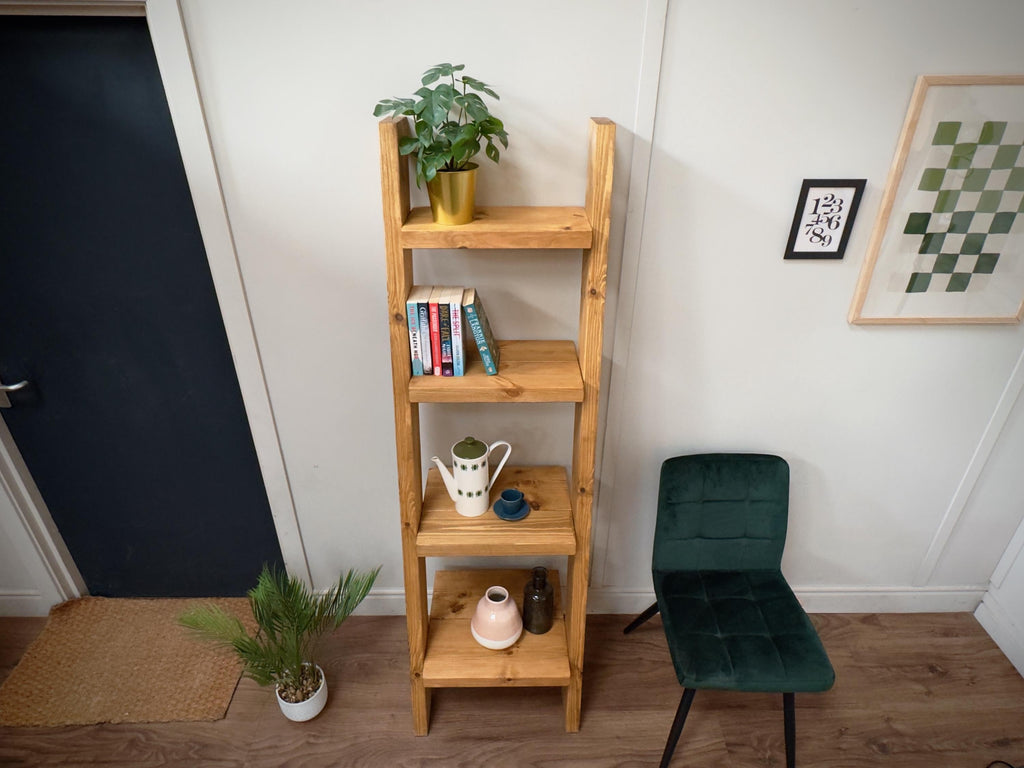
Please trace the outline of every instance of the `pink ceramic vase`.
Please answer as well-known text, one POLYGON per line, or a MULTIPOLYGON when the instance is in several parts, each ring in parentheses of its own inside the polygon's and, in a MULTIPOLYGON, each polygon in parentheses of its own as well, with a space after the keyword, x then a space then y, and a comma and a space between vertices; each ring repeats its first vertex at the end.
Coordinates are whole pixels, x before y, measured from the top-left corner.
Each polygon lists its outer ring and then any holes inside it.
POLYGON ((500 586, 492 586, 487 588, 484 595, 479 601, 470 625, 473 638, 485 648, 496 650, 504 649, 514 644, 520 637, 523 626, 522 619, 514 600, 510 597, 507 589, 500 586))

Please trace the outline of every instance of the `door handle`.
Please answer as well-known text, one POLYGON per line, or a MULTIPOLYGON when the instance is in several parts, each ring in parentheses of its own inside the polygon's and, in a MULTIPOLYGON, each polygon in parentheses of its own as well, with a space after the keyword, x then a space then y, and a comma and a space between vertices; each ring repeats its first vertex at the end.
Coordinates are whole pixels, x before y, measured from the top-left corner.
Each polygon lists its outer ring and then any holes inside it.
POLYGON ((30 382, 24 380, 17 383, 9 385, 0 384, 0 408, 8 408, 12 406, 8 397, 7 398, 7 393, 21 390, 28 386, 30 382))

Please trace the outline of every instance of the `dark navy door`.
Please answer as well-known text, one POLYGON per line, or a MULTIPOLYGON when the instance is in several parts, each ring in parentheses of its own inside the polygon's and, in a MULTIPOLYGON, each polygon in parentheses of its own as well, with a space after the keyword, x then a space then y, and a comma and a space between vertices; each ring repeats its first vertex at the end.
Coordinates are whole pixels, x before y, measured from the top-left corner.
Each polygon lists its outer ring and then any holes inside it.
POLYGON ((0 382, 29 381, 29 387, 9 395, 12 407, 0 411, 91 593, 112 596, 240 595, 253 584, 263 563, 281 564, 281 555, 191 198, 145 19, 0 16, 0 321, 0 382))

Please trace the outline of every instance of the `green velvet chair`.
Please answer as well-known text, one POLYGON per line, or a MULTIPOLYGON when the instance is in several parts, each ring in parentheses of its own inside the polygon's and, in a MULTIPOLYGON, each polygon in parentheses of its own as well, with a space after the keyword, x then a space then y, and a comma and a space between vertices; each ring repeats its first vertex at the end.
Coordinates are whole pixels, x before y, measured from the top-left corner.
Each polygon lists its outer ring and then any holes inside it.
POLYGON ((677 678, 684 689, 660 764, 667 768, 697 689, 783 693, 787 768, 795 767, 795 732, 794 693, 827 691, 834 684, 834 671, 816 631, 779 570, 788 526, 789 466, 781 457, 758 454, 704 454, 669 458, 662 465, 652 567, 656 601, 623 630, 627 635, 660 611, 677 678))

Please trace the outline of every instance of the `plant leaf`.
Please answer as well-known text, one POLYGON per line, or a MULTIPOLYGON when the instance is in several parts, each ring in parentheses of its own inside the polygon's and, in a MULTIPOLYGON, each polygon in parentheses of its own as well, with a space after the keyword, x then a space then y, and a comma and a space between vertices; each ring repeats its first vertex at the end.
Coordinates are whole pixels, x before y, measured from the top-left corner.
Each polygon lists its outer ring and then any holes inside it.
POLYGON ((407 155, 417 150, 421 146, 418 139, 411 137, 402 137, 399 141, 398 147, 400 155, 407 155))
POLYGON ((415 132, 417 137, 417 141, 424 146, 429 146, 433 139, 433 131, 431 126, 426 122, 418 119, 415 123, 415 132))
POLYGON ((272 570, 265 565, 255 587, 249 591, 250 606, 260 630, 256 637, 249 635, 239 620, 227 614, 214 605, 200 605, 180 615, 179 622, 197 633, 200 638, 231 648, 243 663, 243 672, 261 685, 284 684, 299 680, 305 663, 314 661, 315 645, 326 632, 340 625, 367 594, 380 570, 361 572, 350 571, 339 579, 339 584, 322 595, 316 595, 301 581, 282 571, 272 570))
POLYGON ((480 91, 488 95, 497 100, 501 100, 497 93, 490 88, 487 84, 474 78, 463 76, 460 80, 474 90, 480 91))

